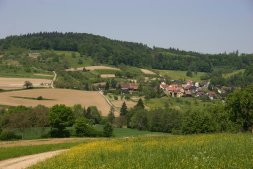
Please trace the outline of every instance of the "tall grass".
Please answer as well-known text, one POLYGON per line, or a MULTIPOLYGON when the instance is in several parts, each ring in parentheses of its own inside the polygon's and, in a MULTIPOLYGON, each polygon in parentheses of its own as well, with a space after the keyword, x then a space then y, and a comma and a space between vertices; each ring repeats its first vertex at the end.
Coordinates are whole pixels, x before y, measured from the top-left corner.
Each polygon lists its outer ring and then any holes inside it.
POLYGON ((208 169, 217 168, 252 168, 253 164, 253 136, 249 134, 214 134, 212 135, 202 135, 180 136, 167 136, 147 137, 143 137, 123 139, 111 139, 92 142, 78 146, 58 156, 33 166, 32 168, 48 169, 53 168, 65 169, 74 168, 83 169, 87 168, 91 169, 96 168, 104 168, 108 169, 112 168, 116 169, 129 168, 161 169, 168 168, 174 169, 179 168, 183 168, 187 169, 198 168, 208 169))

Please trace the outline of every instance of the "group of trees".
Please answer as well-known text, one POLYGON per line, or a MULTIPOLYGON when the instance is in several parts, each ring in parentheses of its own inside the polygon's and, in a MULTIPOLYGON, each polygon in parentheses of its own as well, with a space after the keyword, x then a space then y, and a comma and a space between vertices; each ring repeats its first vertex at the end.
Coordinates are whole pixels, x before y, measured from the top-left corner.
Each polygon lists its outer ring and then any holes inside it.
POLYGON ((243 72, 236 73, 227 78, 223 77, 223 73, 221 70, 217 71, 214 71, 211 73, 209 78, 210 78, 211 85, 216 86, 221 86, 238 87, 245 87, 253 83, 253 65, 246 67, 245 71, 243 72))
POLYGON ((17 130, 22 133, 21 139, 26 128, 41 128, 41 137, 68 137, 72 135, 83 137, 82 136, 94 137, 103 136, 109 137, 112 136, 113 129, 111 124, 107 124, 106 121, 107 120, 103 121, 99 111, 95 106, 91 106, 86 109, 80 105, 76 105, 72 107, 68 107, 64 105, 56 105, 50 108, 40 105, 33 108, 21 106, 13 107, 6 109, 0 109, 0 128, 2 135, 0 132, 0 140, 3 136, 3 139, 15 139, 20 138, 13 132, 17 130), (105 124, 104 132, 98 131, 94 128, 94 124, 101 124, 105 124), (48 134, 45 130, 46 128, 50 128, 50 132, 48 134))
MULTIPOLYGON (((39 32, 41 33, 36 33, 17 36, 10 36, 4 39, 0 40, 0 49, 9 49, 15 47, 30 49, 35 50, 48 49, 70 51, 77 51, 81 53, 81 55, 91 56, 95 63, 98 63, 114 65, 118 65, 122 64, 140 67, 150 67, 158 69, 185 70, 207 72, 211 72, 215 66, 216 67, 228 66, 237 69, 243 68, 253 63, 252 55, 241 54, 237 51, 229 54, 225 53, 210 55, 212 54, 203 54, 195 52, 189 52, 171 48, 167 49, 159 48, 150 48, 147 46, 139 43, 135 43, 112 40, 107 38, 90 34, 81 33, 77 33, 39 32)), ((57 57, 53 60, 57 61, 57 57)))
POLYGON ((161 132, 183 134, 211 133, 214 132, 233 132, 246 131, 253 130, 253 85, 245 88, 236 90, 227 97, 225 104, 221 102, 215 104, 204 109, 192 109, 188 111, 184 112, 175 110, 168 107, 161 108, 150 110, 146 110, 141 98, 135 107, 131 109, 127 109, 125 103, 122 104, 120 116, 125 118, 124 124, 131 128, 135 128, 141 130, 148 130, 152 131, 161 132))

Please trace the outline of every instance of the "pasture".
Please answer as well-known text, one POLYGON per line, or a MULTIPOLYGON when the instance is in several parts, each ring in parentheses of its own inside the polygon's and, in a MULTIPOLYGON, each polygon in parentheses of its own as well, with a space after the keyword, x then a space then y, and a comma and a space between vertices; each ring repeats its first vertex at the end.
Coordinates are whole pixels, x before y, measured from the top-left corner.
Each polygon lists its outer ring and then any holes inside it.
POLYGON ((156 70, 158 71, 160 75, 169 77, 170 78, 173 80, 187 80, 200 81, 201 76, 203 76, 207 73, 201 72, 197 72, 197 74, 193 73, 195 72, 191 73, 194 75, 191 77, 186 76, 186 71, 169 70, 156 70))
POLYGON ((39 104, 44 105, 48 107, 51 107, 57 104, 64 104, 68 106, 72 106, 76 104, 81 104, 81 105, 86 107, 91 106, 97 106, 98 110, 100 110, 102 116, 106 116, 109 112, 110 108, 110 105, 106 102, 105 98, 98 92, 92 91, 68 90, 69 89, 30 89, 32 90, 27 90, 13 91, 0 93, 0 104, 3 105, 16 106, 20 105, 29 106, 36 106, 39 104), (26 98, 36 98, 38 97, 41 96, 47 100, 25 99, 26 98))
POLYGON ((40 163, 31 168, 38 169, 42 168, 45 169, 60 168, 58 169, 76 168, 83 169, 87 168, 91 169, 96 168, 118 169, 125 168, 140 168, 151 169, 155 168, 160 169, 169 168, 173 169, 178 168, 200 168, 204 169, 229 168, 252 168, 253 151, 252 136, 251 134, 207 134, 205 135, 171 136, 155 136, 117 139, 97 140, 79 145, 60 155, 40 163))
MULTIPOLYGON (((22 89, 25 81, 30 81, 33 85, 33 87, 50 87, 50 85, 52 81, 53 80, 47 79, 30 78, 6 78, 0 77, 0 89, 9 90, 18 89, 22 89)), ((48 77, 47 75, 46 77, 48 77)))

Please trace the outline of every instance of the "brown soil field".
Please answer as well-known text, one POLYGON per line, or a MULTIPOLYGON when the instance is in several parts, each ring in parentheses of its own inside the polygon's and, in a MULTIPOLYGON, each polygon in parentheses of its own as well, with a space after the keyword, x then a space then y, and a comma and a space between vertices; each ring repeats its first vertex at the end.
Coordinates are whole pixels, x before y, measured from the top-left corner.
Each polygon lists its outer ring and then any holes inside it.
POLYGON ((106 116, 108 113, 110 109, 110 105, 107 103, 105 99, 99 92, 89 91, 72 90, 66 89, 32 89, 30 90, 26 90, 16 91, 6 92, 0 93, 0 104, 5 105, 16 106, 20 105, 29 106, 36 106, 39 104, 44 105, 48 107, 51 107, 57 104, 64 104, 68 106, 72 106, 76 104, 80 104, 86 107, 91 106, 97 106, 97 108, 101 111, 101 115, 106 116), (36 97, 41 96, 46 99, 51 99, 49 100, 36 100, 17 98, 12 98, 14 97, 12 96, 38 98, 36 97))
POLYGON ((51 86, 47 84, 50 84, 52 80, 48 79, 44 79, 28 78, 4 78, 0 77, 0 89, 10 90, 13 89, 19 89, 23 88, 23 85, 25 81, 30 81, 33 85, 35 87, 49 87, 51 86), (41 85, 43 83, 46 85, 41 85))
POLYGON ((65 71, 70 72, 79 71, 83 71, 84 68, 89 71, 100 70, 120 70, 120 69, 107 66, 89 66, 85 67, 73 68, 65 69, 65 71))
POLYGON ((141 69, 141 71, 145 74, 149 74, 154 75, 157 74, 149 70, 145 69, 141 69))
POLYGON ((120 70, 120 69, 112 67, 106 66, 88 66, 84 68, 87 70, 91 70, 89 71, 96 70, 120 70))
POLYGON ((133 108, 137 103, 137 102, 122 100, 114 100, 110 102, 117 108, 121 108, 122 105, 124 101, 125 101, 128 108, 133 108))
POLYGON ((116 77, 115 74, 101 74, 100 77, 103 78, 115 78, 116 77))
POLYGON ((81 67, 77 68, 73 68, 65 69, 65 71, 69 72, 82 71, 84 70, 84 67, 81 67))

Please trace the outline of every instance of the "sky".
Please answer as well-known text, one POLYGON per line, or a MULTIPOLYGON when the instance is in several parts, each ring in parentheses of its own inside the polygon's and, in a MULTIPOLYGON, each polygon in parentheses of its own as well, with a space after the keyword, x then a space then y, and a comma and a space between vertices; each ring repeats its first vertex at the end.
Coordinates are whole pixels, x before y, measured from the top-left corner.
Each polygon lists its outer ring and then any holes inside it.
POLYGON ((72 32, 89 33, 105 36, 112 39, 135 42, 140 42, 151 47, 155 46, 167 48, 172 47, 190 51, 195 51, 203 53, 213 53, 230 52, 238 50, 241 53, 253 53, 253 0, 0 0, 0 39, 10 35, 16 35, 35 32, 46 31, 72 32))

